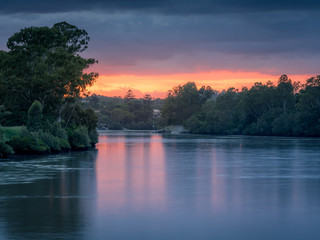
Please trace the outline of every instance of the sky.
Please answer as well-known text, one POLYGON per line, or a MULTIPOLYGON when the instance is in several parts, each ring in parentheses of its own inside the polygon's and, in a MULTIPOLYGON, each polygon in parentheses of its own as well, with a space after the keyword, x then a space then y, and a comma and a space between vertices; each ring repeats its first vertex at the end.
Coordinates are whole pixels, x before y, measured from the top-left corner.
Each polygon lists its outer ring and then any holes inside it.
POLYGON ((250 87, 255 82, 277 81, 281 74, 286 74, 293 80, 302 82, 312 76, 320 74, 320 0, 314 0, 210 0, 57 0, 53 1, 39 0, 0 0, 0 50, 7 50, 6 45, 7 39, 22 28, 33 26, 51 26, 58 22, 65 21, 87 31, 91 39, 88 48, 83 56, 96 58, 100 62, 88 70, 100 73, 99 77, 90 91, 98 94, 110 96, 124 96, 127 90, 131 89, 136 96, 140 97, 147 92, 153 97, 165 97, 166 92, 175 86, 194 81, 198 87, 208 85, 219 91, 233 87, 240 89, 244 86, 250 87))

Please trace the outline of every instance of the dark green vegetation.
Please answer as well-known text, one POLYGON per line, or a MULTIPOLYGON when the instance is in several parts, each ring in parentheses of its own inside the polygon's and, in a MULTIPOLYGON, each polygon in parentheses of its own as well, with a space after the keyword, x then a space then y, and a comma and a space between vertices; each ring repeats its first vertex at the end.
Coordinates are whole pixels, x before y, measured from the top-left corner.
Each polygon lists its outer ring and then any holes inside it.
POLYGON ((98 135, 96 130, 97 124, 97 117, 92 109, 84 109, 81 105, 81 97, 86 94, 86 87, 91 86, 98 75, 97 73, 85 73, 86 69, 97 61, 93 58, 85 59, 80 54, 88 47, 89 37, 87 32, 65 22, 60 22, 51 27, 30 27, 23 29, 8 39, 7 46, 9 51, 0 51, 0 125, 0 158, 14 152, 23 154, 57 152, 72 149, 85 149, 94 146, 97 142, 98 135))
POLYGON ((230 134, 292 136, 306 136, 311 137, 320 136, 320 76, 313 77, 307 80, 305 84, 301 85, 289 79, 286 75, 282 75, 275 86, 271 81, 265 84, 259 83, 255 83, 250 89, 244 88, 240 92, 237 89, 231 88, 217 95, 216 93, 209 88, 202 88, 198 90, 194 83, 188 83, 185 85, 174 88, 173 91, 169 91, 168 96, 165 100, 162 110, 162 120, 164 125, 183 124, 190 133, 211 134, 230 134))
POLYGON ((163 103, 164 99, 154 99, 147 93, 143 98, 137 99, 131 90, 129 90, 124 98, 118 97, 112 97, 98 96, 94 94, 91 96, 86 98, 84 106, 94 109, 98 117, 99 121, 99 127, 102 129, 107 128, 113 130, 119 130, 124 128, 128 129, 141 130, 152 130, 154 125, 156 124, 157 119, 153 118, 153 109, 160 109, 163 103))

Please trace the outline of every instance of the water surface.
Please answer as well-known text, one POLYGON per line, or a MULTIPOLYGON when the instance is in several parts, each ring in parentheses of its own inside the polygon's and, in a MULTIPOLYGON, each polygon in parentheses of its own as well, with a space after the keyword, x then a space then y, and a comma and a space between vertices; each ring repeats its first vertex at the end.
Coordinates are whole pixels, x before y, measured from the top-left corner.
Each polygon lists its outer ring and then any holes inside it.
POLYGON ((0 239, 157 239, 220 239, 254 240, 273 239, 320 239, 320 139, 261 137, 245 137, 231 136, 227 137, 183 136, 164 136, 147 133, 110 132, 100 136, 96 151, 80 152, 35 157, 30 156, 4 162, 0 162, 0 239))

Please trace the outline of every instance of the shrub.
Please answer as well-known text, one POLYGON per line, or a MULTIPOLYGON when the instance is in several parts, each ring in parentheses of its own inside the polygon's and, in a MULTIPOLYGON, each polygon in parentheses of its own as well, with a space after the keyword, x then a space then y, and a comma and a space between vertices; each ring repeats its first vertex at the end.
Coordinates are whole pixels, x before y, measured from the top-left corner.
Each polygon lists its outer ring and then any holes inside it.
POLYGON ((69 142, 72 149, 85 149, 91 147, 91 141, 88 134, 88 130, 87 127, 81 125, 79 126, 74 126, 74 125, 70 127, 67 130, 69 142))
POLYGON ((6 157, 10 154, 14 154, 14 152, 13 148, 9 145, 2 141, 0 141, 0 158, 2 158, 6 157))
POLYGON ((61 151, 61 148, 59 138, 52 135, 48 132, 43 132, 41 129, 38 133, 39 139, 43 141, 43 143, 44 143, 49 147, 51 152, 56 152, 61 151))
MULTIPOLYGON (((52 151, 69 150, 71 149, 71 147, 68 140, 68 136, 66 130, 62 128, 61 124, 58 122, 51 123, 48 121, 47 121, 44 126, 44 130, 46 133, 51 135, 52 137, 51 137, 47 137, 48 139, 51 138, 51 142, 54 141, 55 146, 58 146, 56 145, 57 143, 55 142, 58 142, 59 146, 58 148, 56 147, 53 146, 55 150, 52 151), (52 139, 54 136, 55 140, 52 139)), ((50 144, 48 144, 51 148, 50 144)))
POLYGON ((42 107, 40 102, 36 100, 36 101, 33 102, 28 111, 28 117, 27 126, 28 130, 35 131, 39 130, 41 128, 42 112, 42 107))
POLYGON ((50 147, 44 143, 41 139, 39 139, 36 133, 25 130, 24 132, 23 130, 21 136, 13 136, 8 142, 8 143, 13 149, 16 153, 22 154, 39 153, 43 153, 48 152, 50 151, 50 147))
POLYGON ((26 131, 26 127, 24 126, 14 126, 10 127, 6 126, 0 126, 0 130, 2 133, 3 140, 6 141, 10 140, 13 136, 21 136, 22 131, 26 131))
POLYGON ((68 139, 68 136, 65 130, 65 128, 64 130, 59 122, 57 122, 49 123, 51 122, 47 120, 44 125, 43 129, 45 132, 49 132, 52 135, 56 137, 61 138, 68 139))
POLYGON ((201 114, 194 114, 184 122, 184 127, 188 129, 190 133, 200 134, 204 134, 207 133, 206 127, 204 122, 201 119, 201 114))
POLYGON ((2 132, 0 129, 0 158, 5 157, 6 157, 10 154, 14 154, 14 152, 12 148, 12 147, 5 143, 5 142, 2 136, 2 132))
POLYGON ((88 135, 90 139, 90 143, 93 148, 97 142, 98 144, 98 133, 96 129, 93 129, 88 131, 88 135))
POLYGON ((70 144, 68 140, 63 138, 57 138, 59 139, 59 143, 62 150, 70 150, 71 148, 70 144))

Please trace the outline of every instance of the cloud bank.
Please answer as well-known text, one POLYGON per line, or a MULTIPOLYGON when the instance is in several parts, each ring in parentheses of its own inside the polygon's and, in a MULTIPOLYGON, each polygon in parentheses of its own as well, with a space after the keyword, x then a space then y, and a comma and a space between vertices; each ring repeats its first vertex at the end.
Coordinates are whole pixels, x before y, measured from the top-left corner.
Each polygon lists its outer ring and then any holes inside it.
POLYGON ((140 0, 136 1, 122 0, 65 1, 15 0, 9 1, 5 0, 1 2, 0 15, 0 49, 6 50, 6 41, 14 33, 25 27, 32 26, 52 26, 55 22, 66 21, 88 31, 91 41, 85 56, 99 59, 99 64, 92 69, 106 76, 121 75, 147 76, 156 75, 192 74, 197 72, 228 71, 257 72, 277 76, 284 73, 302 75, 307 74, 312 75, 319 74, 320 60, 319 56, 320 50, 320 1, 311 0, 301 1, 293 0, 289 1, 217 0, 168 0, 158 1, 140 0))

